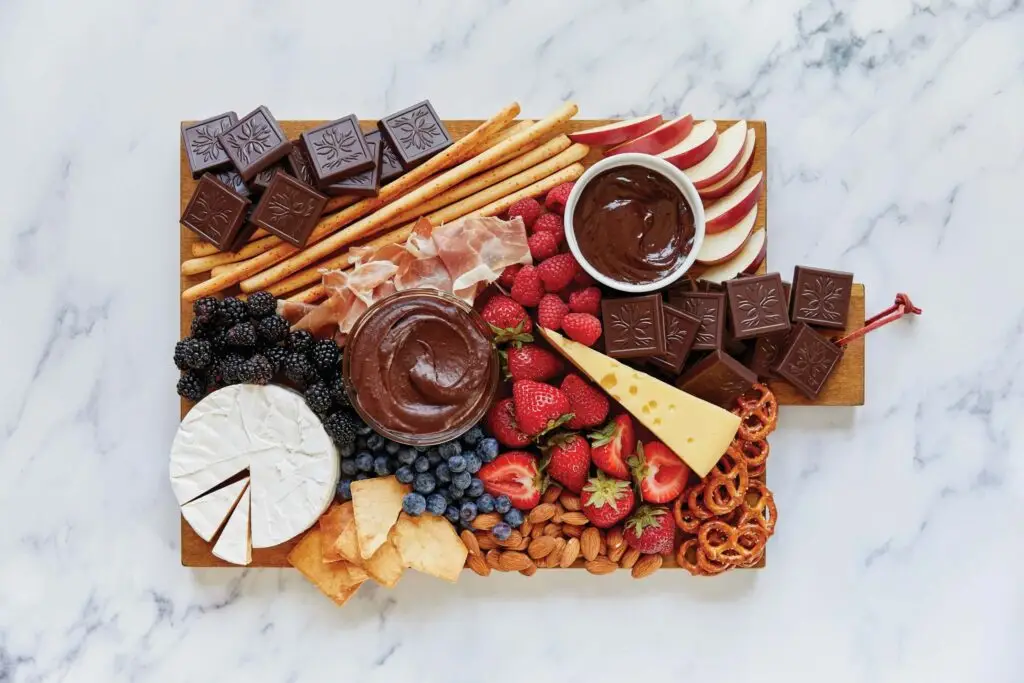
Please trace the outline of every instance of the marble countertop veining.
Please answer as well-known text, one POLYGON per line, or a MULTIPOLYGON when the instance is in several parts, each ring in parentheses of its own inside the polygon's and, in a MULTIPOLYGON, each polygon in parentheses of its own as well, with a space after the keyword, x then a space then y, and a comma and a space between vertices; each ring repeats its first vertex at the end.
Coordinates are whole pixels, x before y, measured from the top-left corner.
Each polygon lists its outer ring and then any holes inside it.
POLYGON ((308 2, 279 6, 252 1, 0 0, 0 277, 6 308, 0 340, 0 682, 109 681, 457 681, 710 680, 1021 682, 1024 672, 1024 320, 1021 254, 1024 249, 1024 5, 1018 0, 690 2, 446 0, 411 3, 308 2), (410 574, 392 591, 367 588, 340 611, 293 571, 190 571, 178 565, 178 521, 166 475, 166 452, 178 420, 171 351, 177 331, 178 120, 265 103, 281 118, 323 118, 350 112, 375 117, 427 96, 446 117, 485 117, 515 98, 535 117, 572 98, 588 118, 660 112, 765 119, 770 135, 770 267, 786 273, 798 262, 850 270, 867 286, 869 312, 887 307, 896 291, 908 291, 926 314, 873 334, 868 342, 867 405, 858 409, 784 409, 769 476, 782 518, 764 571, 702 581, 665 571, 643 582, 572 572, 465 578, 455 587, 410 574))

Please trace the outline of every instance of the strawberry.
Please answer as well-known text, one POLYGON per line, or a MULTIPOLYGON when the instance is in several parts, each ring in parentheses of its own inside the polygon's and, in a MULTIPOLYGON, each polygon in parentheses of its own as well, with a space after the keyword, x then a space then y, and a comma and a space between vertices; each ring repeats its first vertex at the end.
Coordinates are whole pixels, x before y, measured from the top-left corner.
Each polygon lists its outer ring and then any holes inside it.
POLYGON ((635 497, 631 484, 627 481, 608 477, 602 472, 598 472, 596 477, 590 478, 582 488, 581 497, 582 510, 593 525, 600 528, 610 528, 623 519, 631 512, 635 503, 635 497))
POLYGON ((643 501, 651 503, 668 503, 678 497, 685 487, 690 473, 689 467, 664 444, 659 441, 651 441, 645 445, 637 441, 635 454, 627 460, 643 501))
POLYGON ((552 437, 548 442, 546 450, 546 464, 543 468, 549 477, 575 493, 579 493, 587 481, 591 460, 589 443, 582 436, 572 433, 564 433, 552 437))
POLYGON ((565 315, 569 313, 569 309, 561 298, 555 294, 545 294, 541 299, 538 305, 537 316, 537 321, 540 326, 556 331, 561 329, 562 320, 565 315))
POLYGON ((533 341, 531 334, 533 323, 529 316, 521 304, 509 297, 501 294, 495 294, 487 303, 481 312, 481 316, 488 324, 495 337, 495 343, 502 343, 510 341, 520 343, 533 341))
POLYGON ((586 346, 592 346, 600 337, 602 333, 601 321, 596 317, 588 313, 569 313, 563 318, 562 328, 566 335, 572 339, 586 346))
POLYGON ((629 546, 645 554, 667 554, 674 550, 675 526, 673 518, 665 507, 657 506, 641 505, 636 511, 626 522, 624 526, 624 538, 629 546))
POLYGON ((521 430, 515 420, 513 398, 505 398, 494 404, 489 410, 485 418, 485 422, 487 429, 502 445, 513 448, 519 448, 528 445, 531 441, 530 437, 521 430))
POLYGON ((536 232, 527 239, 531 255, 535 262, 540 262, 557 254, 559 245, 556 237, 553 233, 547 232, 536 232))
POLYGON ((536 199, 530 198, 527 198, 516 201, 508 210, 507 215, 509 221, 517 216, 522 218, 527 228, 531 227, 543 212, 541 205, 536 199))
POLYGON ((545 292, 544 286, 535 267, 528 265, 523 267, 515 274, 513 285, 510 292, 512 298, 524 306, 536 306, 545 292))
POLYGON ((513 285, 515 275, 523 266, 520 264, 513 264, 504 268, 497 281, 506 290, 510 290, 513 285))
POLYGON ((552 256, 541 262, 536 269, 546 291, 557 292, 569 286, 572 282, 578 268, 575 258, 569 252, 552 256))
POLYGON ((535 437, 560 426, 572 418, 570 403, 566 395, 554 386, 531 380, 521 380, 513 383, 513 392, 516 422, 525 433, 535 437))
POLYGON ((596 427, 605 421, 609 411, 609 401, 604 392, 574 373, 565 375, 560 387, 569 399, 574 417, 565 425, 570 429, 582 429, 596 427))
POLYGON ((506 363, 508 377, 516 381, 526 379, 538 381, 546 381, 564 373, 564 363, 559 356, 535 344, 525 344, 518 348, 512 347, 503 352, 506 363))
POLYGON ((560 215, 564 213, 566 203, 573 187, 575 182, 566 182, 555 187, 548 192, 545 198, 545 207, 550 211, 560 215))
POLYGON ((507 495, 515 508, 522 510, 530 510, 540 502, 542 479, 538 470, 536 457, 526 452, 520 451, 510 451, 500 455, 493 461, 481 467, 477 475, 484 485, 485 491, 493 496, 507 495))
POLYGON ((624 413, 615 417, 599 430, 588 434, 592 442, 592 459, 598 468, 612 476, 622 479, 628 479, 631 474, 626 462, 633 453, 633 448, 636 443, 634 426, 631 418, 628 414, 624 413))
POLYGON ((601 308, 601 293, 599 288, 592 286, 571 293, 569 296, 569 307, 572 312, 581 313, 588 313, 595 316, 599 315, 601 308))
POLYGON ((565 239, 565 234, 564 225, 562 217, 554 213, 547 213, 540 216, 533 225, 533 230, 535 233, 548 232, 555 236, 558 244, 561 245, 565 239))
POLYGON ((579 268, 574 278, 574 284, 585 287, 595 286, 597 284, 593 277, 582 268, 579 268))

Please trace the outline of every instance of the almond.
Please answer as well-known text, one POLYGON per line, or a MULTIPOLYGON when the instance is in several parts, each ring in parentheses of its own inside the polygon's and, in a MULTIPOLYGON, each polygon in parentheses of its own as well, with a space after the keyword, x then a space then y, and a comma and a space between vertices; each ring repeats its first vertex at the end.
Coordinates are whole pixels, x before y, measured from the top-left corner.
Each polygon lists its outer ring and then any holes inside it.
POLYGON ((583 512, 575 511, 569 511, 562 514, 561 519, 562 523, 570 525, 579 526, 587 525, 590 522, 583 512))
POLYGON ((528 556, 523 553, 518 551, 507 550, 501 553, 499 561, 499 567, 504 571, 520 571, 534 565, 532 561, 528 556))
POLYGON ((579 540, 580 544, 581 553, 587 561, 593 560, 598 556, 601 542, 600 535, 600 531, 595 527, 587 527, 583 532, 579 540))
POLYGON ((561 536, 562 532, 562 528, 560 524, 555 523, 551 522, 546 525, 544 529, 544 535, 556 537, 561 536))
POLYGON ((608 556, 608 550, 606 542, 603 534, 600 538, 599 546, 599 550, 598 554, 602 556, 608 556))
POLYGON ((521 541, 515 546, 512 546, 508 549, 519 551, 526 551, 530 543, 530 539, 527 537, 523 537, 521 541))
POLYGON ((637 550, 633 548, 628 548, 624 555, 622 557, 619 564, 622 568, 629 569, 633 567, 640 557, 641 553, 637 550))
POLYGON ((520 571, 519 573, 525 576, 532 576, 536 573, 537 569, 537 564, 531 564, 530 566, 520 571))
POLYGON ((519 528, 520 533, 525 537, 530 536, 533 526, 532 522, 529 521, 529 519, 526 519, 519 528))
POLYGON ((569 568, 576 560, 580 553, 580 541, 576 538, 572 538, 567 541, 560 559, 559 566, 562 568, 569 568))
POLYGON ((555 512, 551 520, 556 523, 562 523, 562 516, 565 511, 560 503, 555 503, 555 512))
POLYGON ((610 552, 624 545, 624 539, 622 527, 616 526, 606 531, 606 541, 610 552))
POLYGON ((535 560, 548 556, 558 543, 554 537, 546 536, 542 536, 531 541, 528 548, 528 555, 535 560))
POLYGON ((489 531, 480 531, 475 534, 479 548, 484 551, 493 549, 497 547, 496 540, 489 531))
POLYGON ((491 529, 502 520, 502 516, 496 513, 484 513, 477 516, 472 523, 473 528, 479 530, 489 530, 491 529))
POLYGON ((542 496, 542 503, 554 503, 559 497, 563 490, 561 486, 557 484, 550 484, 542 496))
POLYGON ((531 531, 530 536, 534 538, 543 536, 545 531, 546 525, 542 523, 534 525, 531 531))
POLYGON ((579 496, 569 491, 563 491, 559 498, 559 502, 566 511, 579 511, 581 508, 581 500, 579 496))
POLYGON ((617 565, 606 558, 597 558, 593 560, 585 562, 585 567, 587 571, 593 574, 600 575, 608 574, 618 569, 617 565))
POLYGON ((584 528, 583 526, 564 525, 561 530, 562 535, 566 537, 575 538, 580 538, 583 532, 584 528))
POLYGON ((467 556, 467 566, 476 573, 481 576, 488 576, 491 572, 491 568, 483 555, 477 554, 471 554, 467 556))
POLYGON ((638 559, 632 568, 632 577, 635 579, 640 579, 651 575, 661 567, 663 562, 662 556, 657 554, 647 554, 638 559))
POLYGON ((501 571, 505 571, 501 567, 500 562, 501 552, 493 549, 488 551, 485 556, 486 562, 490 568, 501 571))
POLYGON ((510 548, 517 546, 522 542, 523 538, 519 530, 513 529, 507 539, 503 540, 495 539, 499 547, 510 548))
POLYGON ((628 547, 624 542, 617 547, 613 549, 609 548, 607 555, 608 559, 614 562, 618 563, 624 555, 628 548, 628 547))
POLYGON ((566 540, 563 538, 555 538, 555 545, 553 549, 544 560, 547 567, 556 567, 560 565, 560 561, 567 544, 566 540))
POLYGON ((474 533, 469 530, 465 529, 460 532, 460 537, 471 555, 480 555, 480 546, 474 533))
POLYGON ((528 521, 538 524, 548 521, 553 517, 556 511, 555 505, 552 503, 542 503, 531 510, 528 516, 528 521))

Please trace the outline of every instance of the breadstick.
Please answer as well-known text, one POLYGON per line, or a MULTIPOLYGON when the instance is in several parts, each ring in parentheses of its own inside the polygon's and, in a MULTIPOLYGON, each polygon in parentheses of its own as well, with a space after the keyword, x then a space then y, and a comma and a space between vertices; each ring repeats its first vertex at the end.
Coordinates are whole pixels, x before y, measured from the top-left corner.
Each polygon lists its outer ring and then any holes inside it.
MULTIPOLYGON (((391 219, 452 187, 463 180, 485 169, 499 159, 543 137, 572 118, 579 109, 574 103, 567 103, 550 115, 519 134, 514 135, 470 160, 448 170, 404 196, 321 241, 307 246, 305 250, 255 276, 243 281, 241 285, 243 291, 250 292, 265 288, 305 268, 344 246, 378 231, 391 219)), ((321 229, 322 223, 314 232, 321 229)))
MULTIPOLYGON (((499 131, 481 145, 481 149, 486 149, 494 146, 514 135, 524 131, 536 122, 528 119, 523 121, 516 122, 504 129, 499 131)), ((463 161, 467 160, 473 156, 471 154, 463 159, 463 161)))
POLYGON ((192 275, 209 271, 213 268, 249 259, 274 247, 276 242, 268 237, 248 243, 236 252, 218 252, 212 255, 187 260, 181 263, 181 275, 192 275))
POLYGON ((287 298, 287 301, 301 303, 313 304, 326 296, 326 292, 322 284, 318 284, 298 292, 287 298))
POLYGON ((556 173, 536 182, 529 186, 467 214, 462 217, 485 216, 493 216, 503 213, 517 201, 529 197, 534 197, 544 194, 561 183, 576 181, 585 170, 581 163, 575 163, 556 173))
POLYGON ((217 276, 229 272, 233 269, 234 264, 226 264, 213 267, 210 271, 210 276, 217 276))
MULTIPOLYGON (((364 199, 321 221, 310 235, 309 244, 314 244, 351 222, 387 204, 449 164, 461 155, 513 120, 520 110, 518 103, 514 102, 443 151, 382 188, 377 197, 364 199)), ((224 290, 299 252, 298 248, 282 242, 270 250, 251 259, 232 272, 213 277, 186 290, 181 295, 186 302, 224 290)))
MULTIPOLYGON (((224 254, 229 252, 223 252, 211 243, 204 241, 197 241, 192 244, 192 253, 194 257, 200 257, 224 254)), ((268 237, 269 233, 262 229, 257 229, 253 234, 246 242, 247 245, 268 237)))

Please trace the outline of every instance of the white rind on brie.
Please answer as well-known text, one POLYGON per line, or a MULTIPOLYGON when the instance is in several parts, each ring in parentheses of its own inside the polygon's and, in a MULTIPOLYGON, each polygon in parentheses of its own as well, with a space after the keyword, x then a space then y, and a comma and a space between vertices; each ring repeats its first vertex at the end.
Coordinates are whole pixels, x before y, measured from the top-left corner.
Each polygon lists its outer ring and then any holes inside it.
POLYGON ((186 520, 201 538, 207 541, 212 540, 232 511, 249 482, 249 478, 245 478, 210 493, 181 506, 181 511, 186 520))

